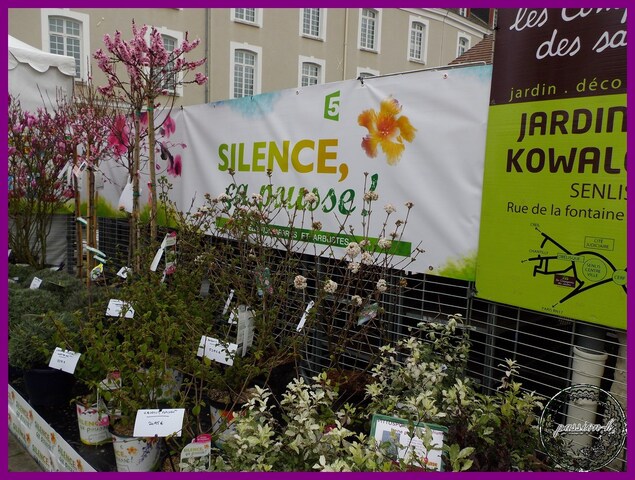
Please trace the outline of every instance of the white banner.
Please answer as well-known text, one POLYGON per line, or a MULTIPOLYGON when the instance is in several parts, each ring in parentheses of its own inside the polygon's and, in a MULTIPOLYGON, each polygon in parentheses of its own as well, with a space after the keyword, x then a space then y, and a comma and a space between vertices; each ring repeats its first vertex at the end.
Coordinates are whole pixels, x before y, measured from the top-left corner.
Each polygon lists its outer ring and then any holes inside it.
MULTIPOLYGON (((365 177, 367 171, 366 190, 374 189, 380 195, 373 208, 373 224, 377 230, 368 234, 377 238, 386 215, 382 208, 388 203, 394 206, 385 235, 390 233, 395 221, 406 219, 408 201, 414 203, 402 241, 397 247, 400 255, 409 256, 419 243, 425 251, 408 270, 473 280, 479 230, 484 156, 491 74, 491 66, 484 65, 404 74, 338 82, 189 107, 171 113, 175 126, 170 141, 186 145, 172 161, 172 197, 183 210, 203 205, 206 192, 214 198, 225 192, 231 198, 238 194, 261 194, 265 202, 272 199, 272 193, 278 193, 294 204, 304 188, 318 196, 318 202, 311 207, 315 216, 322 224, 321 234, 313 238, 317 243, 330 241, 339 231, 338 219, 353 227, 358 236, 361 230, 365 177), (235 171, 240 190, 230 186, 229 168, 235 171), (268 191, 267 169, 271 171, 274 191, 268 191)), ((345 247, 352 237, 340 234, 336 245, 345 247)))

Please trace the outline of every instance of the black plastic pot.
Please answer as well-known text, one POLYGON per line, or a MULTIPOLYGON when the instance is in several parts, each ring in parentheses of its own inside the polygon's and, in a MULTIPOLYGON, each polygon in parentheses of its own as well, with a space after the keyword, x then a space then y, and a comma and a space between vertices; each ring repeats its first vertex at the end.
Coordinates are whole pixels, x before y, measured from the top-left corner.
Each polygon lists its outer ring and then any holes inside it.
POLYGON ((67 405, 72 396, 76 379, 73 375, 60 370, 46 367, 28 370, 24 372, 24 381, 26 393, 30 404, 34 406, 62 406, 67 405))

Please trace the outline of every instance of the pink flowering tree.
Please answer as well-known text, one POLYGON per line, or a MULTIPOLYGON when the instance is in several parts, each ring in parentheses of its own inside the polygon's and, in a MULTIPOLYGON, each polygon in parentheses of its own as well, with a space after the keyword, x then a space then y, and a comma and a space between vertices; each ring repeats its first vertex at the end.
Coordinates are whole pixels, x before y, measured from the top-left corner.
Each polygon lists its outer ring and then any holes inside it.
POLYGON ((147 142, 150 198, 150 222, 151 238, 156 240, 157 230, 156 220, 157 206, 156 181, 156 152, 168 163, 167 172, 179 176, 181 168, 181 159, 173 156, 165 141, 156 142, 156 130, 166 139, 174 130, 174 125, 169 114, 174 102, 172 91, 186 83, 206 84, 208 78, 199 72, 189 81, 185 76, 205 63, 206 59, 190 61, 184 57, 199 45, 200 40, 189 41, 186 34, 185 39, 179 46, 170 51, 165 48, 162 37, 158 30, 145 25, 139 28, 133 20, 132 25, 133 39, 124 41, 120 32, 116 31, 114 36, 104 35, 105 50, 99 49, 94 55, 99 67, 105 74, 109 83, 98 90, 105 96, 116 100, 121 105, 127 105, 129 110, 117 118, 110 138, 114 152, 123 156, 131 154, 129 174, 133 189, 133 204, 132 221, 136 236, 131 249, 136 249, 140 242, 139 206, 140 186, 140 165, 144 141, 147 142), (158 100, 164 97, 168 99, 169 105, 162 105, 158 100), (155 110, 161 107, 165 115, 157 115, 155 110), (155 124, 158 118, 163 119, 159 124, 155 124))
MULTIPOLYGON (((86 245, 97 248, 97 215, 96 211, 97 193, 95 186, 95 174, 100 168, 100 163, 111 156, 111 148, 108 138, 113 126, 114 108, 94 87, 91 80, 87 85, 76 89, 72 104, 67 108, 62 110, 67 113, 65 120, 67 127, 67 140, 70 144, 73 152, 72 160, 73 168, 85 167, 82 175, 73 175, 73 189, 75 193, 75 215, 80 217, 80 194, 79 183, 86 178, 86 245)), ((81 278, 83 267, 82 251, 83 245, 82 230, 78 224, 77 233, 77 259, 78 273, 81 278)), ((86 250, 86 258, 85 265, 88 284, 90 272, 95 263, 90 252, 86 250)))
POLYGON ((52 226, 52 215, 64 205, 73 195, 73 191, 66 182, 65 170, 72 151, 66 135, 66 126, 67 112, 61 108, 57 113, 41 108, 34 112, 24 111, 21 106, 19 100, 9 95, 8 122, 8 169, 9 181, 8 190, 10 228, 9 229, 9 245, 16 260, 38 267, 44 267, 46 263, 47 237, 52 226))

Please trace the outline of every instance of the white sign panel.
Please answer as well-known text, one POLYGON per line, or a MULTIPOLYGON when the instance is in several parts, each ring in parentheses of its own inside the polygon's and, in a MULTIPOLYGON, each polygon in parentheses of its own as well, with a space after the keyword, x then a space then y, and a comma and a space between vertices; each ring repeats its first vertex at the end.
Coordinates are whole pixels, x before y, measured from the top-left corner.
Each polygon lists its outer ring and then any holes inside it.
POLYGON ((372 243, 390 234, 398 220, 409 220, 403 235, 393 242, 392 250, 397 256, 411 257, 419 245, 426 251, 407 269, 472 281, 478 242, 483 168, 491 75, 491 66, 482 65, 412 73, 330 83, 184 108, 171 113, 177 127, 170 140, 188 146, 179 152, 181 163, 180 177, 169 178, 173 185, 170 195, 182 211, 203 206, 205 193, 214 198, 227 194, 226 205, 231 207, 238 196, 261 195, 265 204, 287 203, 306 207, 323 227, 318 231, 311 230, 311 225, 293 225, 298 237, 319 245, 331 242, 342 249, 353 239, 348 230, 341 232, 338 221, 343 219, 361 233, 365 193, 372 190, 379 195, 373 206, 377 230, 367 232, 372 243), (380 232, 388 203, 393 207, 386 231, 380 232), (306 206, 303 196, 304 189, 314 194, 317 201, 306 206), (230 181, 229 170, 235 171, 236 186, 230 181))

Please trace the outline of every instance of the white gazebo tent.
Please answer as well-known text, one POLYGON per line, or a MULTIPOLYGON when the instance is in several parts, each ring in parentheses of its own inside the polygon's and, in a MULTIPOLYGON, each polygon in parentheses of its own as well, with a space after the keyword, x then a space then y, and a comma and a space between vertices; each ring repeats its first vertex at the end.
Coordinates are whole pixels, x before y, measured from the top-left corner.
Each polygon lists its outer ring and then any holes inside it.
POLYGON ((75 60, 71 57, 49 53, 38 49, 9 35, 8 40, 8 81, 9 93, 19 99, 23 110, 32 111, 43 106, 50 108, 54 107, 58 93, 68 97, 72 96, 75 73, 75 60))

